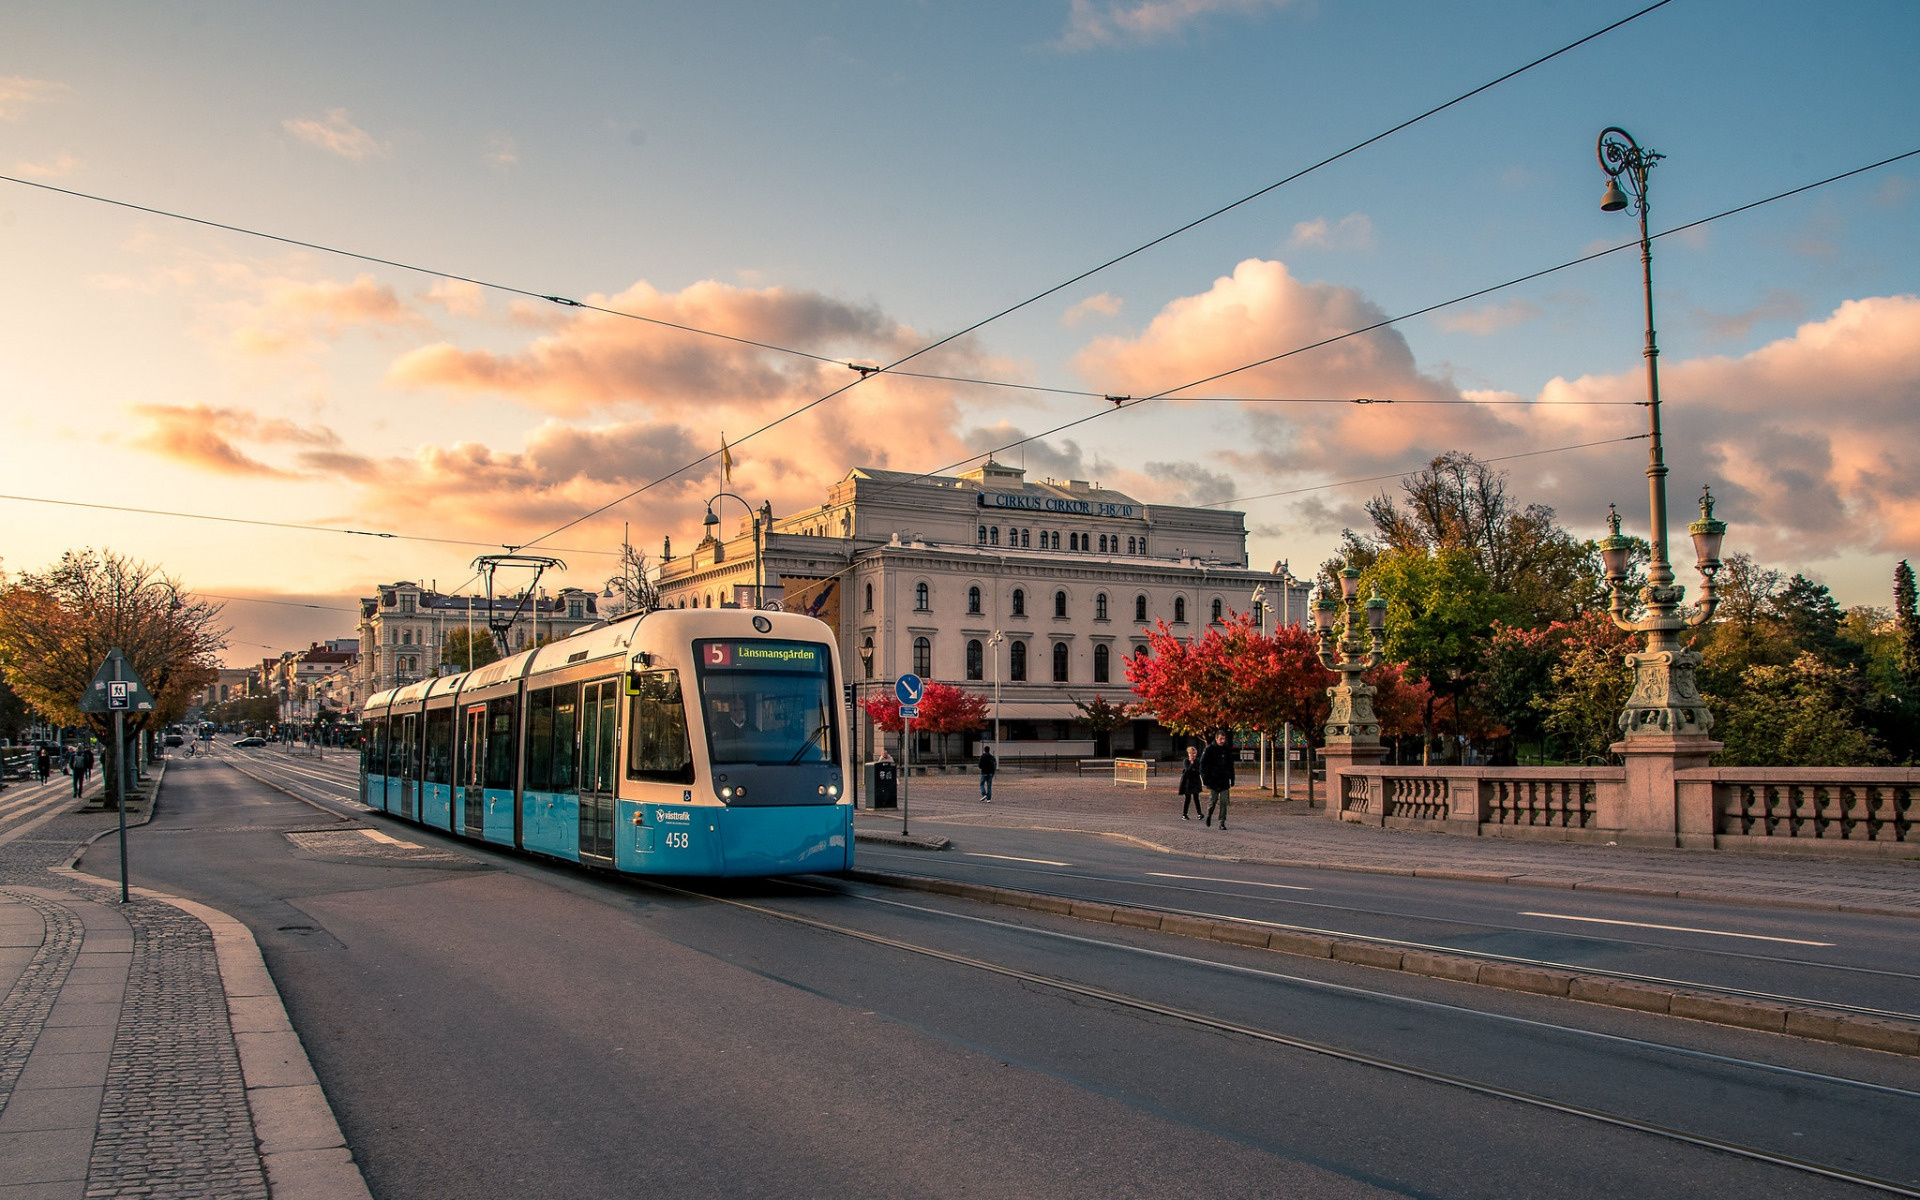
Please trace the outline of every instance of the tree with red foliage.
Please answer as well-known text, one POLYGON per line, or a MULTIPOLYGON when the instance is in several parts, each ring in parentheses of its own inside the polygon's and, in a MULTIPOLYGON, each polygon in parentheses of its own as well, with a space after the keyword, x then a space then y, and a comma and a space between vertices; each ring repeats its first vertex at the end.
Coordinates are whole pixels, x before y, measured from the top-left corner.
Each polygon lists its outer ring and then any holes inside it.
MULTIPOLYGON (((930 680, 925 685, 914 724, 916 729, 939 735, 943 766, 947 761, 947 735, 984 728, 988 717, 988 701, 982 696, 950 684, 930 680)), ((867 715, 881 730, 898 733, 905 729, 897 698, 893 694, 876 694, 863 703, 867 715)))

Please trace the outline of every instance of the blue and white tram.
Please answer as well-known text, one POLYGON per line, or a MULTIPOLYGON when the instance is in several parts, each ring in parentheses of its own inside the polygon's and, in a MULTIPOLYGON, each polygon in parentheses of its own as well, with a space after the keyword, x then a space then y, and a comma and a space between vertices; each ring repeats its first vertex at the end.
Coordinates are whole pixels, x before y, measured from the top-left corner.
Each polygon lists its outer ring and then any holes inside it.
POLYGON ((364 710, 361 796, 372 808, 460 835, 586 864, 645 874, 756 876, 849 869, 853 864, 852 808, 845 794, 839 662, 830 629, 816 619, 792 614, 730 610, 663 610, 629 617, 462 674, 425 680, 372 696, 364 710))

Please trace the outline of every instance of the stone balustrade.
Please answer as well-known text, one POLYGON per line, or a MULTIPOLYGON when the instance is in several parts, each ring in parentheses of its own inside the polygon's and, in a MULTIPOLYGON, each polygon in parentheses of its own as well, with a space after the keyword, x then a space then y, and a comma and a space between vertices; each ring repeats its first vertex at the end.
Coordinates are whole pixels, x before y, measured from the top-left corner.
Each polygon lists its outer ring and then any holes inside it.
POLYGON ((1628 767, 1402 767, 1352 762, 1330 772, 1331 816, 1360 823, 1484 836, 1504 836, 1569 841, 1785 850, 1816 848, 1879 855, 1912 855, 1920 843, 1915 827, 1920 768, 1735 768, 1683 766, 1640 779, 1636 787, 1628 767))

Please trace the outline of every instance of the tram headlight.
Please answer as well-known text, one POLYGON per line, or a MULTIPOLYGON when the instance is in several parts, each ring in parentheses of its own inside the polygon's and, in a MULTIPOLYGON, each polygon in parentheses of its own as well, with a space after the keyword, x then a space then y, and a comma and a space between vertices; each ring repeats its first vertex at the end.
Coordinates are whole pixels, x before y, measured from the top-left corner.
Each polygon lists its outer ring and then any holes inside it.
POLYGON ((831 797, 837 797, 840 793, 840 787, 836 784, 828 784, 825 789, 826 793, 831 797))
POLYGON ((720 794, 723 799, 731 799, 734 795, 734 788, 730 787, 723 787, 720 794))

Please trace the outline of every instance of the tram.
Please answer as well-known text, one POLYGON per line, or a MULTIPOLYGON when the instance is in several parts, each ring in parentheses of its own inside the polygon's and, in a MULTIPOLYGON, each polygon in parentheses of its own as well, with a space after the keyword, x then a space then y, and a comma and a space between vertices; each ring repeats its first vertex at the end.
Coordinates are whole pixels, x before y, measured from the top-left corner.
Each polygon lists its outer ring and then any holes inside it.
POLYGON ((813 617, 738 609, 673 610, 635 614, 461 674, 426 679, 372 696, 364 707, 360 798, 371 808, 453 834, 601 868, 661 875, 758 876, 845 870, 853 866, 852 808, 845 791, 839 663, 831 630, 813 617))

